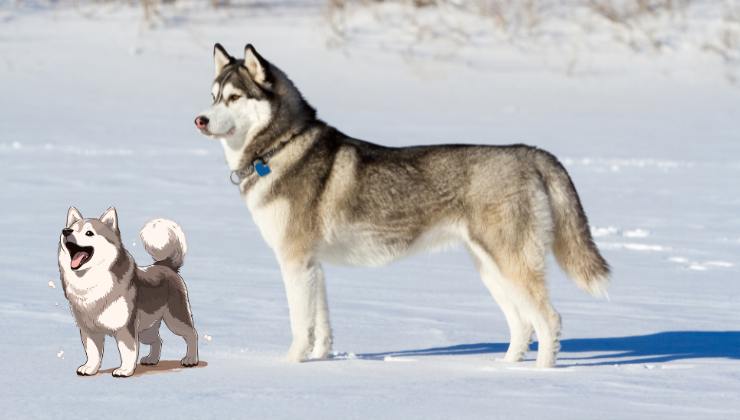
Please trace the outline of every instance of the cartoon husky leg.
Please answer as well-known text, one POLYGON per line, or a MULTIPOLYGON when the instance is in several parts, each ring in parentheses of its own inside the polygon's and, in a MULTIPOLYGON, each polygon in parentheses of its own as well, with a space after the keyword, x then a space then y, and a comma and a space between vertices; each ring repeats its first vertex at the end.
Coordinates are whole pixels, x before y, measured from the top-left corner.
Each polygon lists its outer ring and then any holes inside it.
POLYGON ((196 366, 199 362, 198 353, 198 337, 197 332, 194 327, 185 293, 177 293, 177 295, 170 298, 168 307, 164 314, 163 319, 168 328, 175 334, 183 338, 187 347, 186 354, 181 360, 181 364, 186 367, 196 366))
POLYGON ((143 344, 150 346, 150 350, 148 355, 141 358, 140 363, 143 365, 154 365, 158 364, 161 355, 162 341, 160 335, 160 329, 161 321, 158 321, 148 329, 144 330, 139 333, 139 341, 143 344))
POLYGON ((512 281, 503 276, 490 254, 483 247, 469 242, 468 247, 475 259, 483 282, 504 314, 510 333, 510 342, 504 360, 508 362, 520 362, 528 351, 533 331, 532 324, 522 316, 517 307, 514 294, 510 289, 514 286, 512 281))
POLYGON ((121 366, 113 371, 112 375, 115 377, 129 377, 134 373, 138 359, 138 352, 139 344, 137 335, 132 321, 129 325, 114 332, 114 336, 119 350, 121 361, 121 366))
POLYGON ((80 333, 87 359, 86 363, 80 366, 77 370, 77 375, 86 376, 95 375, 99 370, 102 360, 104 348, 105 334, 91 332, 81 327, 80 333))
POLYGON ((316 323, 320 319, 324 324, 321 328, 323 341, 320 352, 328 351, 327 344, 330 344, 330 332, 323 278, 323 273, 320 265, 310 258, 281 260, 281 269, 288 302, 293 340, 287 356, 288 361, 296 362, 305 361, 315 344, 316 323))

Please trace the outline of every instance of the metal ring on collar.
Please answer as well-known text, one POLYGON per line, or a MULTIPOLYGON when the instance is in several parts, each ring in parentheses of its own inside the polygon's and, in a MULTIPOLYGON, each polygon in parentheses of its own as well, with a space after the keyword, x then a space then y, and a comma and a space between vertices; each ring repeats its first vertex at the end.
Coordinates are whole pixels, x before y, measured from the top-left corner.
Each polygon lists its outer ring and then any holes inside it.
POLYGON ((243 179, 240 173, 239 172, 241 171, 231 171, 230 178, 231 183, 235 185, 240 185, 243 179))

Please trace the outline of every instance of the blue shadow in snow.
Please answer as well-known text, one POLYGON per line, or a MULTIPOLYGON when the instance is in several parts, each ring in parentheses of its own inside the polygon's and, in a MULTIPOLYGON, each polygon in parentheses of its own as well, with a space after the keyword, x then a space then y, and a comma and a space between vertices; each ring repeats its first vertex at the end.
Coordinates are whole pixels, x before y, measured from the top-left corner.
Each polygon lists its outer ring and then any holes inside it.
MULTIPOLYGON (((667 331, 647 335, 616 337, 566 339, 561 341, 560 361, 576 361, 578 365, 601 365, 658 363, 689 359, 710 358, 740 359, 740 331, 667 331), (573 357, 572 353, 599 353, 603 354, 580 357, 573 357), (599 359, 610 359, 607 361, 599 361, 599 359)), ((505 353, 509 343, 475 343, 433 348, 360 354, 359 359, 380 360, 388 356, 403 357, 489 354, 494 353, 505 353)), ((536 342, 531 349, 536 350, 536 342)))

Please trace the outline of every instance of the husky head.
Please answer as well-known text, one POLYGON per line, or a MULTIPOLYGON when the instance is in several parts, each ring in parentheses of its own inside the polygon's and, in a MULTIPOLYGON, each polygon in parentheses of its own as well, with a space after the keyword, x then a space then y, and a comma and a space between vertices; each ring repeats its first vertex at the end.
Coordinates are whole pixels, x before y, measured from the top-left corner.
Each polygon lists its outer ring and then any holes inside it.
POLYGON ((76 208, 72 207, 68 210, 66 224, 61 233, 60 237, 58 259, 60 268, 65 272, 73 271, 78 276, 82 276, 95 267, 101 267, 107 270, 115 262, 122 247, 117 215, 115 208, 110 208, 102 214, 99 219, 84 219, 76 208))
POLYGON ((245 47, 243 59, 237 59, 229 55, 219 43, 214 45, 214 60, 215 78, 211 87, 212 106, 195 118, 195 126, 202 134, 221 141, 230 169, 239 169, 240 162, 248 146, 252 154, 261 152, 282 135, 315 118, 315 111, 308 105, 299 92, 283 72, 262 57, 250 43, 245 47))

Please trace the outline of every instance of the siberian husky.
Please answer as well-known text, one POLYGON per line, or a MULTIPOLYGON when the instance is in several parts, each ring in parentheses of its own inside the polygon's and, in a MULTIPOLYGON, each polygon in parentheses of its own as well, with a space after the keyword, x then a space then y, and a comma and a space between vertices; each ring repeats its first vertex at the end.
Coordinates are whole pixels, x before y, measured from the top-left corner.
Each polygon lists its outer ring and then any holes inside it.
POLYGON ((610 268, 599 252, 590 233, 588 222, 571 179, 557 158, 544 150, 525 145, 490 146, 461 144, 391 148, 349 137, 317 118, 315 112, 284 72, 261 56, 251 44, 246 46, 243 60, 231 57, 219 43, 214 46, 215 79, 211 85, 212 106, 195 118, 195 125, 203 134, 220 141, 233 179, 265 241, 275 252, 285 284, 293 339, 287 358, 292 361, 327 357, 333 341, 321 262, 371 266, 383 265, 412 252, 457 243, 464 244, 473 256, 484 283, 504 313, 511 334, 505 361, 520 361, 528 350, 533 331, 539 342, 536 366, 553 367, 559 347, 560 317, 551 305, 545 279, 545 257, 551 249, 560 265, 579 287, 596 296, 605 294, 610 268))
POLYGON ((198 365, 197 333, 194 327, 185 283, 178 273, 186 252, 185 238, 180 226, 170 220, 158 219, 150 221, 142 228, 140 235, 145 248, 155 261, 151 266, 138 267, 133 258, 123 247, 116 210, 110 207, 99 219, 84 219, 78 210, 73 207, 68 210, 66 225, 59 238, 58 261, 62 285, 79 329, 87 360, 76 372, 80 376, 96 375, 101 365, 105 335, 111 335, 116 339, 122 365, 113 371, 113 377, 129 377, 135 372, 140 342, 150 346, 150 353, 141 359, 141 365, 155 365, 159 362, 162 342, 158 333, 162 319, 170 330, 184 339, 187 345, 187 352, 180 364, 189 367, 198 365))

